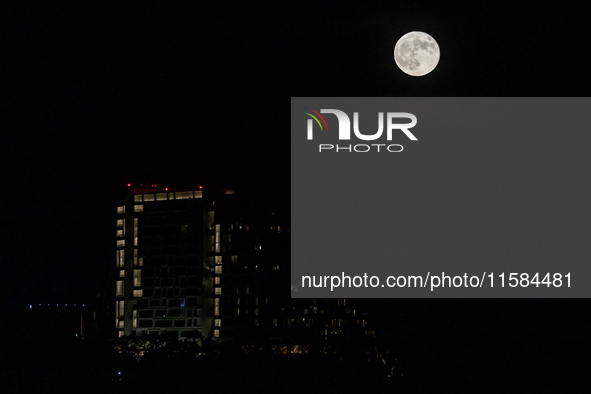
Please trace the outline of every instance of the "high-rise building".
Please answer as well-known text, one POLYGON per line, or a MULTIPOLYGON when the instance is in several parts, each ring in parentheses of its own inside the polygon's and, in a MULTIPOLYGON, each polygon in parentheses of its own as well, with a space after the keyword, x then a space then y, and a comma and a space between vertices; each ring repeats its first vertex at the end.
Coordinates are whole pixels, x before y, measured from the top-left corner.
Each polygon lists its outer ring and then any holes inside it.
POLYGON ((272 212, 254 212, 240 201, 233 190, 225 189, 208 190, 198 186, 191 190, 173 191, 158 188, 154 185, 133 187, 129 184, 125 204, 117 208, 117 225, 115 291, 115 327, 119 335, 165 334, 179 338, 198 336, 218 338, 233 337, 253 327, 273 327, 285 301, 289 299, 289 238, 274 219, 272 212))

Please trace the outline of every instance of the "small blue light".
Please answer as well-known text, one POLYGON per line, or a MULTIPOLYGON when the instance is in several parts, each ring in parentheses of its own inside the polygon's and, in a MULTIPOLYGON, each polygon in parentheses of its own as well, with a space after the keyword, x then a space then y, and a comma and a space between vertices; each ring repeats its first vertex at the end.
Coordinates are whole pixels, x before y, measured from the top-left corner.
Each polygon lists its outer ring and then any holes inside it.
POLYGON ((29 307, 31 310, 33 308, 31 303, 29 307))

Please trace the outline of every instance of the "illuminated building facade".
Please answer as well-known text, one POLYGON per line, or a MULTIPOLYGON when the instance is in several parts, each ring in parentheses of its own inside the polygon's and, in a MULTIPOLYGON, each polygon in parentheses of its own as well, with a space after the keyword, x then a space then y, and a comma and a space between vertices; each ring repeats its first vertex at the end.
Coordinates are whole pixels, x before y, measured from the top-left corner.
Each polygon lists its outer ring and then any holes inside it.
POLYGON ((289 297, 289 280, 284 277, 289 274, 289 239, 279 224, 274 223, 273 213, 252 215, 248 208, 242 208, 233 190, 209 190, 198 187, 188 190, 174 192, 154 186, 134 188, 129 185, 125 205, 117 207, 117 231, 115 272, 115 328, 119 335, 165 335, 181 338, 196 336, 219 338, 234 337, 248 327, 272 327, 277 325, 277 314, 283 312, 281 306, 289 297))

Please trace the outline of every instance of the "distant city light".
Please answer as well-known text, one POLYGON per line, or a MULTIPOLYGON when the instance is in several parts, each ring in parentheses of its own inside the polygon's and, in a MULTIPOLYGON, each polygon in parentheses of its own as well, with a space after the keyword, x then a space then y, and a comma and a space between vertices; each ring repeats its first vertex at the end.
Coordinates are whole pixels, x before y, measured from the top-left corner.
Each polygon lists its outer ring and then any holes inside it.
POLYGON ((29 308, 32 309, 32 304, 30 304, 29 308))
POLYGON ((132 185, 129 183, 126 185, 129 187, 132 185))
POLYGON ((168 191, 168 188, 165 188, 165 191, 168 191))
POLYGON ((202 186, 199 186, 199 189, 202 189, 202 186))

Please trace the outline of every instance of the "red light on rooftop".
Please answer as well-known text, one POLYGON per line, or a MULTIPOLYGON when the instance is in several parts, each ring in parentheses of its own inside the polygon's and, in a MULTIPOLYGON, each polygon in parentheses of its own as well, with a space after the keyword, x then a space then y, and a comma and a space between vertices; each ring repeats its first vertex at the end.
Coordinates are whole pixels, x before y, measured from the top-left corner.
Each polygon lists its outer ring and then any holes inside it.
POLYGON ((168 191, 168 188, 165 188, 165 191, 168 191))
POLYGON ((129 187, 132 185, 129 183, 126 185, 129 187))
POLYGON ((202 189, 202 186, 199 186, 199 189, 202 189))

